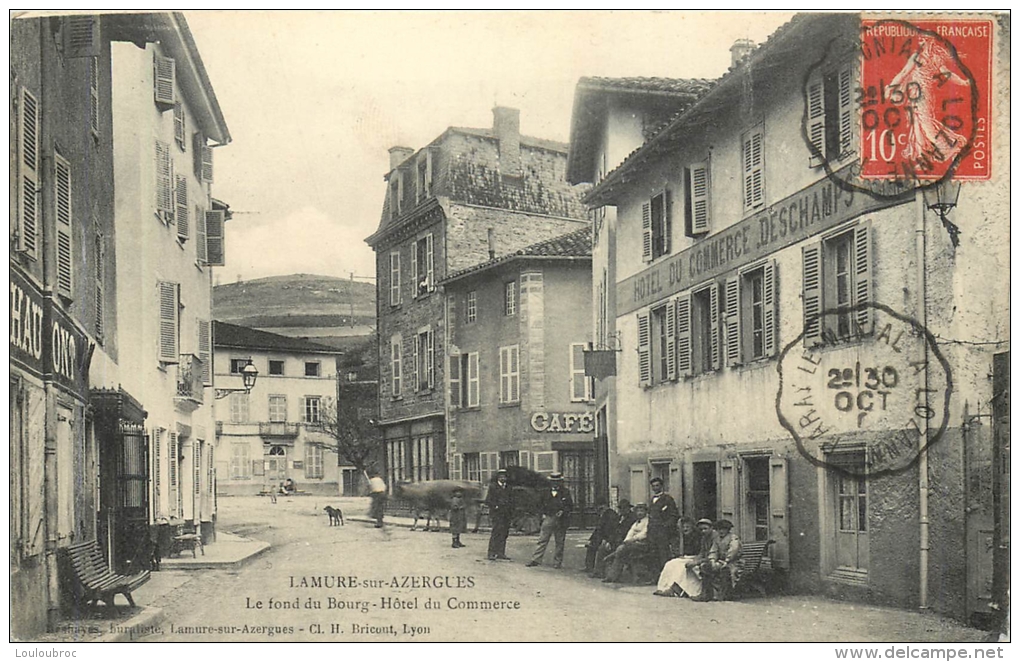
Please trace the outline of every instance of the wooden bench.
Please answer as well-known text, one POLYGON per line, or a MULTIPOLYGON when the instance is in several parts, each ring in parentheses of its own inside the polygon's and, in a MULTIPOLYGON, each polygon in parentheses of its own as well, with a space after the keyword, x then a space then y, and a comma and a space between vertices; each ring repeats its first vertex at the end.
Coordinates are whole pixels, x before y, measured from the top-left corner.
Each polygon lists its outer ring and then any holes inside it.
POLYGON ((190 523, 176 525, 172 542, 171 551, 171 555, 176 555, 188 549, 191 551, 193 558, 197 558, 196 551, 197 547, 204 557, 204 546, 201 539, 201 535, 196 531, 194 524, 190 523))
POLYGON ((110 609, 115 608, 114 599, 117 594, 124 595, 131 607, 136 606, 130 593, 150 579, 150 571, 144 570, 131 576, 116 574, 109 568, 97 541, 94 540, 70 545, 67 549, 66 558, 75 578, 75 598, 80 602, 85 601, 93 605, 100 600, 110 609))
POLYGON ((774 539, 766 541, 757 541, 742 543, 741 548, 741 559, 743 563, 743 569, 736 587, 738 591, 744 588, 754 588, 762 597, 766 597, 766 571, 771 571, 771 562, 765 556, 769 546, 775 543, 774 539))

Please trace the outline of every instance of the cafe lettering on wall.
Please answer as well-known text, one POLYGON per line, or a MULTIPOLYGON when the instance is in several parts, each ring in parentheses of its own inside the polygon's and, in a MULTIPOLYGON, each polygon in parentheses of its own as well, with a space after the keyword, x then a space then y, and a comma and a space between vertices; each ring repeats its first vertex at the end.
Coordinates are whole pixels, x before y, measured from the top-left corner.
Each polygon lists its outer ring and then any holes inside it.
POLYGON ((12 268, 9 272, 10 305, 9 316, 10 356, 11 363, 41 378, 43 371, 44 337, 44 310, 42 293, 31 281, 12 268))
POLYGON ((551 433, 594 433, 594 413, 586 412, 569 413, 551 412, 535 412, 531 418, 531 426, 536 432, 551 433))
POLYGON ((88 373, 95 345, 62 308, 56 305, 52 298, 46 297, 44 301, 44 341, 43 364, 44 378, 55 382, 64 387, 72 393, 88 398, 88 373))
POLYGON ((618 315, 626 314, 754 261, 860 215, 904 203, 910 200, 881 200, 863 193, 843 190, 828 177, 760 212, 697 243, 692 247, 657 263, 617 284, 618 315))

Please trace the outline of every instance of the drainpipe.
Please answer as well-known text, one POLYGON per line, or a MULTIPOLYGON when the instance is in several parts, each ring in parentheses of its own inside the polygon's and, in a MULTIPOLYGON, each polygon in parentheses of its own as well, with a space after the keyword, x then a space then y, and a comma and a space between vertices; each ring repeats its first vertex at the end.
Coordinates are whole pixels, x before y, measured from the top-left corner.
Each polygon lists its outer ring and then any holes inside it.
MULTIPOLYGON (((929 496, 928 453, 926 449, 919 452, 919 515, 920 533, 919 568, 919 609, 929 609, 928 600, 929 528, 929 496)), ((917 225, 915 233, 917 257, 918 300, 917 307, 917 315, 922 328, 927 329, 926 298, 926 246, 925 207, 922 190, 918 189, 915 193, 915 206, 917 210, 917 225)), ((928 433, 928 419, 921 416, 919 443, 922 450, 926 444, 928 433)), ((928 369, 924 373, 924 411, 928 412, 928 369)), ((928 366, 928 342, 921 342, 922 354, 919 358, 928 366)))

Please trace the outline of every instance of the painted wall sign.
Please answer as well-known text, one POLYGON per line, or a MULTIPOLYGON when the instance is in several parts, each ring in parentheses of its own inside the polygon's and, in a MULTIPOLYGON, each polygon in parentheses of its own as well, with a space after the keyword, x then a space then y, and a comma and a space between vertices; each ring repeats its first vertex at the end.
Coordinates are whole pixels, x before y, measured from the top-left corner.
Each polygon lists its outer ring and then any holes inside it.
POLYGON ((587 413, 583 412, 573 413, 549 412, 535 412, 531 418, 531 427, 537 432, 560 433, 594 433, 595 429, 594 420, 594 413, 587 413))
POLYGON ((754 261, 860 215, 904 203, 904 200, 883 200, 867 195, 844 190, 830 179, 823 179, 758 213, 701 241, 672 257, 659 262, 617 284, 618 316, 626 314, 754 261))
POLYGON ((88 398, 88 377, 91 360, 95 345, 59 305, 47 296, 44 300, 44 330, 43 373, 45 379, 51 380, 84 399, 88 398))
POLYGON ((44 310, 42 293, 33 283, 12 267, 9 271, 10 308, 9 313, 10 359, 12 363, 38 376, 42 376, 43 368, 44 338, 44 310))

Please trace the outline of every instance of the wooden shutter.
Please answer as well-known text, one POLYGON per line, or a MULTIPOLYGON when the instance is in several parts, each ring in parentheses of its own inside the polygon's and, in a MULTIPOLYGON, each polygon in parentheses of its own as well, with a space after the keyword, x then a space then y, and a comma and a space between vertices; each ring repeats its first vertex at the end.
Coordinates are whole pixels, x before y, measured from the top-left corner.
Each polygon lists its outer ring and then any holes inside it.
POLYGON ((448 356, 449 393, 450 409, 459 409, 462 405, 461 355, 448 356))
POLYGON ((38 258, 40 198, 39 192, 40 110, 36 98, 24 88, 20 88, 19 103, 19 214, 20 224, 18 236, 18 249, 33 258, 38 258))
POLYGON ((809 162, 811 166, 821 165, 826 156, 825 98, 824 89, 824 78, 817 72, 808 83, 806 98, 807 106, 807 133, 808 141, 812 149, 809 162))
POLYGON ((56 222, 57 291, 61 294, 70 297, 73 291, 72 222, 72 184, 70 163, 60 155, 55 153, 55 169, 54 186, 56 222))
POLYGON ((178 340, 179 336, 178 331, 179 297, 178 284, 169 282, 161 282, 158 284, 159 292, 159 361, 166 363, 175 363, 179 362, 178 340))
POLYGON ((688 292, 679 296, 675 299, 676 311, 676 354, 678 377, 686 377, 693 374, 692 356, 693 352, 692 343, 691 296, 688 292))
POLYGON ((872 332, 873 309, 866 305, 872 303, 872 263, 871 226, 870 221, 865 221, 854 228, 853 243, 854 269, 854 306, 865 306, 860 308, 853 314, 857 328, 855 332, 864 335, 872 332))
POLYGON ((639 382, 641 386, 651 386, 652 382, 651 347, 651 333, 650 314, 646 312, 640 312, 637 314, 638 358, 639 382))
POLYGON ((742 360, 740 318, 740 276, 734 276, 726 279, 725 284, 725 361, 727 366, 732 366, 740 364, 742 360))
POLYGON ((175 175, 175 217, 177 225, 177 236, 182 241, 186 241, 190 235, 188 184, 187 177, 180 175, 175 175))
POLYGON ((839 70, 838 80, 839 128, 838 138, 840 159, 844 158, 853 151, 853 119, 854 115, 852 65, 839 70))
POLYGON ((206 265, 208 261, 208 252, 206 230, 206 222, 205 213, 200 207, 196 206, 195 209, 196 239, 195 243, 196 247, 196 258, 199 265, 206 265))
POLYGON ((168 457, 168 478, 169 496, 168 503, 169 513, 171 517, 175 517, 178 513, 177 506, 178 477, 177 473, 178 465, 178 438, 175 432, 169 432, 168 457))
POLYGON ((786 458, 771 457, 769 461, 769 537, 776 542, 770 550, 773 567, 789 568, 789 550, 788 483, 787 462, 786 458))
POLYGON ((822 334, 822 321, 820 316, 822 309, 822 282, 821 245, 819 241, 802 247, 803 283, 804 341, 806 347, 811 347, 821 342, 822 334))
POLYGON ((175 62, 173 58, 163 57, 154 53, 154 99, 156 104, 165 110, 165 109, 173 106, 175 102, 175 92, 174 88, 175 74, 175 62))
POLYGON ((413 350, 414 378, 413 383, 415 393, 421 389, 422 377, 420 369, 420 358, 422 351, 420 347, 421 341, 421 333, 416 333, 414 337, 413 350))
POLYGON ((435 385, 435 336, 434 331, 430 328, 427 333, 427 384, 429 389, 434 389, 435 385))
POLYGON ((182 102, 176 101, 173 108, 175 140, 182 151, 186 151, 186 124, 185 111, 182 102))
POLYGON ((757 127, 745 135, 743 147, 744 206, 746 210, 753 209, 764 204, 764 178, 763 159, 764 139, 762 127, 757 127))
POLYGON ((398 251, 390 252, 390 305, 395 306, 401 304, 400 271, 400 254, 398 251))
POLYGON ((709 288, 709 302, 710 332, 711 336, 710 341, 710 354, 711 370, 717 370, 721 367, 722 341, 722 331, 719 306, 719 289, 718 284, 713 282, 709 288))
POLYGON ((94 219, 95 237, 95 325, 94 329, 96 337, 101 340, 104 334, 105 284, 105 236, 99 229, 98 220, 94 219))
POLYGON ((528 469, 532 469, 531 462, 531 452, 526 450, 519 450, 519 462, 521 467, 528 469))
POLYGON ((710 231, 710 199, 709 194, 710 188, 708 162, 691 164, 690 171, 690 182, 692 213, 691 217, 692 225, 691 230, 693 235, 700 235, 710 231))
POLYGON ((432 233, 426 234, 426 268, 427 290, 432 291, 435 289, 434 284, 434 250, 433 237, 432 233))
POLYGON ((663 216, 662 222, 663 228, 663 254, 667 254, 671 252, 672 227, 672 192, 667 188, 662 194, 663 216))
POLYGON ((205 224, 207 255, 207 264, 214 266, 224 266, 225 262, 224 226, 225 214, 223 210, 215 210, 205 212, 205 224))
POLYGON ((652 232, 651 209, 651 203, 649 201, 642 204, 642 231, 643 235, 642 242, 642 260, 645 262, 650 262, 652 258, 652 232))
MULTIPOLYGON (((197 440, 193 444, 193 481, 194 483, 193 488, 194 495, 200 495, 200 487, 201 483, 200 479, 201 459, 201 447, 197 440)), ((195 516, 197 517, 199 513, 195 512, 195 516)))
POLYGON ((206 140, 203 134, 196 132, 193 136, 193 154, 195 175, 198 180, 204 183, 212 183, 213 179, 213 161, 212 148, 206 144, 206 140))
POLYGON ((666 327, 666 372, 665 379, 674 381, 677 377, 676 362, 676 349, 675 345, 676 335, 676 327, 675 300, 670 300, 666 302, 664 320, 666 327))
POLYGON ((480 403, 479 361, 479 356, 477 352, 468 353, 468 369, 467 373, 468 383, 468 401, 467 405, 470 407, 477 407, 480 403))
POLYGON ((763 348, 765 357, 771 357, 777 353, 778 335, 777 290, 777 266, 775 260, 769 260, 763 266, 763 348))
POLYGON ((392 394, 395 398, 401 395, 402 368, 401 345, 401 338, 399 334, 391 337, 391 378, 392 394))
POLYGON ((211 367, 212 352, 211 323, 206 320, 198 320, 198 355, 202 363, 202 383, 207 386, 211 385, 211 380, 212 372, 211 367))
POLYGON ((153 458, 152 499, 152 509, 153 517, 158 519, 162 516, 161 503, 161 467, 162 445, 162 429, 155 429, 155 440, 153 446, 153 458))
POLYGON ((98 57, 92 57, 88 63, 90 90, 90 128, 94 137, 98 139, 100 134, 99 101, 99 62, 98 57))
POLYGON ((734 523, 734 531, 740 531, 737 508, 738 500, 738 474, 735 462, 731 460, 724 460, 720 462, 719 487, 719 505, 720 519, 727 519, 734 523))
POLYGON ((420 292, 419 270, 418 257, 418 241, 416 241, 411 244, 411 268, 412 272, 411 276, 412 286, 412 298, 417 298, 420 292))
POLYGON ((630 466, 630 499, 632 506, 641 503, 647 503, 648 495, 647 466, 642 465, 630 466))
POLYGON ((173 174, 170 147, 165 143, 156 139, 155 148, 156 198, 155 203, 156 211, 165 223, 169 222, 174 210, 174 205, 172 189, 173 183, 173 174))
POLYGON ((99 55, 99 15, 77 15, 64 17, 61 28, 62 34, 63 56, 67 58, 75 58, 94 57, 99 55))
POLYGON ((426 167, 425 190, 425 197, 429 197, 431 195, 433 172, 432 152, 428 149, 425 150, 426 167))
POLYGON ((499 402, 503 403, 509 401, 509 360, 507 347, 500 347, 499 352, 500 385, 499 402))

